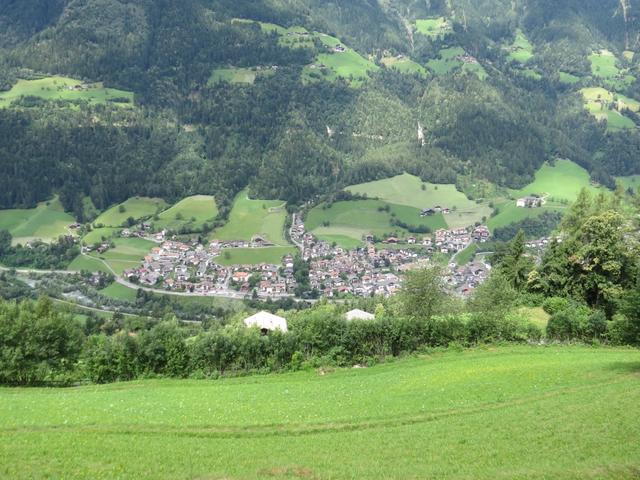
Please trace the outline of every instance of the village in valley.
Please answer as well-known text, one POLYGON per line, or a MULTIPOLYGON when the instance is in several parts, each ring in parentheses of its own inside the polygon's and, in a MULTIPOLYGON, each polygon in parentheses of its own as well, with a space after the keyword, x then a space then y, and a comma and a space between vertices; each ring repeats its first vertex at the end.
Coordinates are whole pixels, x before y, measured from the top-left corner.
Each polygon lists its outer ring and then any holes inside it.
MULTIPOLYGON (((319 239, 305 229, 303 221, 299 215, 295 215, 289 232, 291 242, 298 247, 301 260, 308 266, 308 275, 303 286, 297 272, 293 253, 283 256, 279 264, 236 265, 224 266, 218 262, 228 249, 266 248, 270 242, 257 234, 249 242, 240 240, 230 241, 211 240, 206 244, 167 238, 167 232, 150 233, 148 224, 141 224, 139 230, 126 229, 121 232, 122 237, 139 236, 158 243, 137 267, 124 271, 122 276, 125 281, 148 288, 206 296, 225 296, 267 299, 294 297, 305 287, 306 295, 312 298, 333 298, 381 296, 392 296, 400 290, 403 272, 428 265, 434 254, 455 255, 474 243, 481 244, 490 239, 490 230, 483 225, 466 228, 440 229, 429 235, 375 239, 373 235, 367 235, 361 248, 347 249, 319 239)), ((446 270, 446 284, 461 295, 469 295, 488 275, 490 267, 485 261, 458 266, 453 257, 446 270)), ((109 248, 105 245, 98 250, 109 248)))

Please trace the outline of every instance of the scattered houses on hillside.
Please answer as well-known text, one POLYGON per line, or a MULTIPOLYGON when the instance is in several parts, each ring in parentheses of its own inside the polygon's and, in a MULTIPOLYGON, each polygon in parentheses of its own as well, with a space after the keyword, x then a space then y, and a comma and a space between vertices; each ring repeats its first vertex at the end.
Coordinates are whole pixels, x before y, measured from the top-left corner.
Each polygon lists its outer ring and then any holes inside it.
POLYGON ((516 203, 517 207, 522 208, 540 208, 543 204, 543 198, 536 196, 526 196, 518 199, 516 203))

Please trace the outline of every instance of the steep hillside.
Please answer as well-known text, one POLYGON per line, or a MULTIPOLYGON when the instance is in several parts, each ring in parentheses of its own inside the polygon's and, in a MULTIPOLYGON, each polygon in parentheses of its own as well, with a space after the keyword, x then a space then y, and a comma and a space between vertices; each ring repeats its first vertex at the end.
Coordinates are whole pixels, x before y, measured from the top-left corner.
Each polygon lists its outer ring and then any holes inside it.
POLYGON ((81 219, 86 196, 101 210, 137 195, 162 197, 170 201, 194 194, 215 195, 223 217, 237 193, 247 187, 261 196, 296 203, 355 184, 409 172, 431 182, 454 183, 461 174, 513 189, 527 185, 544 162, 560 156, 587 168, 595 181, 613 187, 613 177, 640 174, 640 118, 634 105, 640 98, 637 51, 640 47, 640 3, 636 0, 570 0, 560 3, 547 0, 396 0, 374 1, 264 0, 249 3, 226 0, 189 0, 178 3, 165 0, 28 0, 4 2, 0 15, 0 89, 8 91, 0 109, 0 168, 8 174, 0 177, 0 208, 29 207, 58 193, 65 207, 81 219), (90 87, 125 93, 92 101, 89 95, 67 93, 68 88, 82 93, 90 87), (40 79, 48 90, 15 95, 17 84, 40 79), (48 84, 55 75, 69 79, 69 85, 48 84), (584 93, 605 90, 606 96, 585 97, 584 93))

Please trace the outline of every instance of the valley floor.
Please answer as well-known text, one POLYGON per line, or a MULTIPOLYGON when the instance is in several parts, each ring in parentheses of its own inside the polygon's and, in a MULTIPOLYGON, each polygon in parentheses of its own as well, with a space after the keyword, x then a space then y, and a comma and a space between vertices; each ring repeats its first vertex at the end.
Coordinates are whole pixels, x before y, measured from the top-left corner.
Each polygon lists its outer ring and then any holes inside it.
POLYGON ((640 464, 640 414, 640 351, 630 349, 520 346, 440 353, 402 360, 365 369, 326 370, 219 380, 156 380, 65 389, 0 389, 0 478, 106 478, 201 479, 309 478, 317 479, 376 478, 534 479, 637 478, 640 464))

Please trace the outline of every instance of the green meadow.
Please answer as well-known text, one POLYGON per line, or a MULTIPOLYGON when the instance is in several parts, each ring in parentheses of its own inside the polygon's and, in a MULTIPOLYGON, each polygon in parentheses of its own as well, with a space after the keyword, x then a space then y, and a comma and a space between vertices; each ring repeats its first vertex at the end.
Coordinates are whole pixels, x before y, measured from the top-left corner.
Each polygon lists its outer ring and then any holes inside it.
POLYGON ((559 74, 559 78, 560 82, 565 84, 572 85, 577 83, 580 82, 581 78, 577 76, 570 73, 560 71, 559 74))
POLYGON ((453 29, 451 24, 445 17, 436 17, 438 18, 418 19, 415 23, 415 28, 416 32, 432 39, 443 38, 448 34, 453 33, 453 29))
POLYGON ((420 238, 423 234, 412 234, 401 227, 392 225, 394 219, 413 226, 427 226, 433 231, 440 228, 447 228, 442 214, 429 217, 420 217, 421 210, 410 206, 393 204, 378 200, 357 200, 336 202, 330 205, 322 204, 312 209, 308 214, 305 223, 307 229, 319 238, 328 242, 334 242, 345 248, 352 248, 363 244, 363 238, 370 234, 380 237, 388 235, 398 236, 405 238, 412 235, 420 238))
POLYGON ((449 184, 434 184, 423 182, 417 177, 406 173, 392 178, 350 186, 345 189, 355 194, 366 195, 372 198, 378 198, 392 204, 409 206, 421 210, 439 205, 454 210, 451 214, 444 216, 444 220, 450 228, 464 227, 472 224, 491 214, 491 208, 484 202, 479 204, 469 199, 462 193, 456 190, 455 185, 449 184))
POLYGON ((421 76, 426 78, 429 74, 427 70, 421 65, 406 57, 399 58, 397 57, 386 57, 381 60, 385 67, 389 69, 395 70, 401 73, 408 74, 417 74, 421 76))
POLYGON ((247 84, 252 85, 259 76, 273 75, 276 71, 265 67, 254 67, 252 68, 223 68, 215 69, 208 81, 208 85, 212 86, 221 82, 225 82, 235 84, 247 84))
POLYGON ((618 111, 627 108, 635 112, 640 111, 640 103, 636 100, 618 93, 614 93, 602 87, 590 87, 579 90, 585 99, 585 108, 596 118, 601 121, 606 121, 608 129, 613 131, 625 129, 632 129, 636 128, 635 122, 618 111))
POLYGON ((101 83, 85 84, 80 80, 59 76, 53 76, 34 80, 19 80, 8 92, 0 92, 0 108, 6 108, 14 101, 24 97, 36 97, 46 100, 85 101, 92 103, 104 103, 109 102, 115 105, 128 106, 133 105, 134 97, 133 93, 117 89, 105 88, 101 83))
POLYGON ((50 242, 63 235, 68 235, 73 233, 68 227, 76 222, 70 214, 66 213, 59 199, 56 197, 50 201, 39 203, 36 208, 30 209, 20 209, 0 210, 0 230, 8 230, 11 234, 13 238, 13 244, 24 244, 30 241, 37 240, 41 240, 45 242, 50 242))
POLYGON ((487 480, 504 479, 636 479, 640 457, 640 417, 638 413, 640 358, 639 350, 569 346, 538 347, 514 346, 424 355, 362 369, 312 370, 295 373, 216 380, 149 380, 99 386, 86 386, 63 389, 39 388, 0 388, 0 476, 6 478, 54 479, 255 479, 278 478, 341 479, 345 478, 390 479, 447 478, 487 480))
POLYGON ((118 205, 112 207, 104 212, 94 221, 94 225, 101 225, 105 227, 119 227, 126 226, 127 219, 132 218, 137 221, 149 218, 165 209, 167 205, 164 200, 157 198, 133 197, 118 205))
POLYGON ((512 223, 516 223, 529 218, 535 218, 540 216, 546 212, 564 212, 567 207, 556 203, 548 203, 539 208, 525 208, 517 207, 515 200, 508 200, 508 201, 497 203, 496 207, 499 213, 488 219, 487 225, 492 231, 498 228, 504 227, 512 223))
POLYGON ((381 68, 371 61, 365 58, 351 48, 347 46, 339 39, 326 34, 316 33, 316 36, 328 51, 317 56, 314 69, 312 65, 309 65, 304 68, 302 77, 304 82, 311 82, 319 79, 321 80, 334 81, 340 78, 347 80, 351 86, 357 87, 362 85, 369 77, 369 72, 374 72, 381 68), (332 50, 338 45, 342 45, 346 48, 346 52, 336 52, 332 50))
POLYGON ((621 177, 616 177, 616 180, 620 182, 625 189, 631 188, 637 192, 640 187, 640 175, 635 175, 631 176, 621 177))
POLYGON ((533 50, 533 46, 524 33, 518 28, 515 39, 512 45, 508 48, 509 52, 508 56, 513 60, 519 63, 524 64, 528 62, 534 55, 533 50))
POLYGON ((279 247, 255 248, 237 248, 225 249, 223 254, 215 259, 216 263, 224 266, 239 265, 256 265, 264 263, 280 265, 283 257, 289 254, 296 255, 297 249, 292 246, 277 246, 279 247))
POLYGON ((510 193, 513 198, 518 198, 533 194, 540 195, 547 195, 550 201, 566 201, 571 202, 575 200, 582 189, 587 188, 594 193, 599 190, 591 184, 589 173, 582 167, 571 161, 562 159, 557 159, 553 165, 546 163, 536 172, 534 182, 519 190, 510 190, 510 193))
POLYGON ((427 67, 436 75, 441 76, 460 69, 465 72, 473 73, 478 76, 479 79, 484 80, 488 76, 484 68, 479 63, 467 63, 462 61, 461 59, 466 53, 462 47, 452 47, 439 50, 439 57, 431 60, 427 62, 427 67))
POLYGON ((221 240, 240 240, 249 241, 256 235, 262 236, 279 246, 289 245, 284 235, 286 217, 287 215, 284 202, 277 200, 268 200, 250 199, 246 190, 241 192, 236 196, 230 213, 228 222, 222 227, 217 229, 211 234, 211 238, 221 240))
POLYGON ((96 258, 81 254, 73 260, 67 268, 68 271, 77 272, 85 271, 92 272, 102 272, 107 274, 112 273, 110 269, 100 260, 96 258))
POLYGON ((299 26, 295 26, 288 28, 272 23, 256 21, 244 19, 234 19, 232 23, 241 24, 246 24, 250 25, 254 24, 258 24, 263 32, 276 34, 278 37, 278 42, 281 46, 289 48, 314 48, 314 42, 313 40, 317 34, 313 32, 309 32, 306 28, 299 26))
POLYGON ((114 299, 119 300, 134 301, 137 297, 137 290, 127 287, 116 282, 114 282, 106 288, 100 291, 101 294, 114 299))
POLYGON ((617 58, 611 51, 605 50, 601 50, 598 52, 594 52, 588 57, 591 64, 591 70, 593 76, 603 80, 609 86, 617 90, 623 90, 635 81, 635 77, 629 73, 627 69, 621 69, 617 58))
POLYGON ((82 242, 87 245, 92 245, 106 241, 111 239, 120 235, 122 228, 106 227, 100 228, 94 228, 89 232, 82 238, 82 242))
POLYGON ((150 241, 138 238, 117 238, 113 239, 115 246, 102 254, 92 253, 90 257, 102 260, 106 263, 115 274, 120 275, 126 270, 139 266, 142 260, 157 244, 150 241))
POLYGON ((165 229, 172 230, 189 229, 195 231, 201 230, 203 224, 214 221, 218 214, 218 209, 214 197, 205 195, 196 195, 184 199, 158 215, 152 222, 156 229, 165 229))

